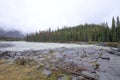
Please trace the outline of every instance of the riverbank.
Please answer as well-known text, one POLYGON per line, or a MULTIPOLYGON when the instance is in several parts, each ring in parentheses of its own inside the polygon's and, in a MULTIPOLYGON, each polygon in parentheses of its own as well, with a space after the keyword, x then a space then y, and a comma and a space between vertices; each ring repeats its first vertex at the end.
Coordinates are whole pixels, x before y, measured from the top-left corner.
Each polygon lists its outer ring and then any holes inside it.
POLYGON ((12 79, 19 80, 31 80, 29 79, 36 80, 84 80, 82 79, 89 80, 119 80, 120 76, 120 56, 119 56, 115 54, 117 51, 118 55, 120 52, 116 50, 118 49, 113 50, 104 48, 86 47, 70 48, 60 47, 62 48, 49 49, 37 50, 33 50, 15 51, 1 51, 0 54, 0 80, 14 80, 12 79))

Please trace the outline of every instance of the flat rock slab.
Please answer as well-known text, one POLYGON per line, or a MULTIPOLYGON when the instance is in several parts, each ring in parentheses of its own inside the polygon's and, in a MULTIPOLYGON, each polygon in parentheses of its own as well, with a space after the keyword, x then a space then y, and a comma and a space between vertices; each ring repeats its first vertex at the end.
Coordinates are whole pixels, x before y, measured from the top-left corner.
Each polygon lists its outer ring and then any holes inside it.
MULTIPOLYGON (((52 71, 48 69, 51 66, 62 65, 62 66, 66 64, 67 63, 73 63, 79 67, 83 67, 91 71, 95 71, 97 73, 92 73, 86 72, 82 73, 90 77, 97 78, 97 80, 119 80, 120 78, 120 56, 118 56, 119 52, 116 50, 117 51, 113 51, 110 49, 102 49, 93 47, 83 48, 70 48, 72 49, 65 48, 61 47, 63 48, 59 48, 51 50, 47 49, 43 50, 30 50, 26 51, 12 52, 13 51, 9 52, 9 51, 3 55, 1 56, 10 56, 6 54, 14 55, 14 56, 10 58, 23 57, 29 57, 34 59, 39 62, 37 63, 41 63, 46 66, 42 72, 45 76, 49 76, 52 72, 52 71), (112 55, 109 51, 114 52, 112 55)), ((72 68, 64 66, 64 68, 68 69, 68 70, 72 69, 72 68)), ((74 79, 78 78, 78 74, 76 78, 75 76, 74 79)), ((62 77, 61 79, 65 78, 66 77, 62 77)), ((74 67, 72 64, 71 67, 74 67)))
POLYGON ((45 69, 42 71, 42 75, 43 74, 47 76, 48 76, 52 73, 50 72, 52 71, 45 69))

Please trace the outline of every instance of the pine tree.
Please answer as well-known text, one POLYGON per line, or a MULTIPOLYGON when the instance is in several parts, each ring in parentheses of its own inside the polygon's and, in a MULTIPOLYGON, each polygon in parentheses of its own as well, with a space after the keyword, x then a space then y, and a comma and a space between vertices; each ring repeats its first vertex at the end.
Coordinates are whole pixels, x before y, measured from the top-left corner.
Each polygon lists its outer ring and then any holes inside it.
POLYGON ((116 33, 117 41, 120 41, 120 24, 119 17, 117 16, 116 29, 116 33))
POLYGON ((111 33, 112 41, 115 42, 116 40, 116 34, 115 23, 114 16, 112 19, 112 26, 111 33))

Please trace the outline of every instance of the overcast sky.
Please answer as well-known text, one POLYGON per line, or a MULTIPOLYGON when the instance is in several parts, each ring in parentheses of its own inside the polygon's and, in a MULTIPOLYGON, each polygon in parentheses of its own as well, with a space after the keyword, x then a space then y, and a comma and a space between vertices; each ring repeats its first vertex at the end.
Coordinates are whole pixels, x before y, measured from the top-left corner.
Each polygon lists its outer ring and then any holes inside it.
POLYGON ((26 32, 34 32, 40 30, 45 30, 49 28, 50 26, 52 29, 56 29, 58 27, 60 28, 64 26, 72 26, 87 23, 101 23, 105 21, 107 21, 110 25, 111 21, 111 19, 114 15, 115 17, 120 15, 120 0, 0 0, 0 26, 2 26, 6 28, 11 28, 20 30, 26 32))

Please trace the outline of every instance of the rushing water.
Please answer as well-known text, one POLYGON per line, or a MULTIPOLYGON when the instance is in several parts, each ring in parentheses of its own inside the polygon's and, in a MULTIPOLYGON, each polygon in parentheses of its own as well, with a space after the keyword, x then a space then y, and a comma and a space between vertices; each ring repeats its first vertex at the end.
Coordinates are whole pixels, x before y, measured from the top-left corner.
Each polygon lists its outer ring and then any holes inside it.
POLYGON ((92 47, 101 48, 103 47, 92 45, 84 45, 69 43, 46 43, 36 42, 32 42, 18 41, 10 41, 12 42, 8 41, 9 42, 2 41, 4 42, 0 42, 0 44, 4 44, 2 45, 6 44, 4 45, 8 44, 12 44, 14 46, 7 46, 3 47, 5 46, 1 47, 0 46, 0 51, 8 50, 12 51, 16 51, 29 50, 35 50, 48 49, 58 48, 62 47, 71 48, 86 47, 92 47))

